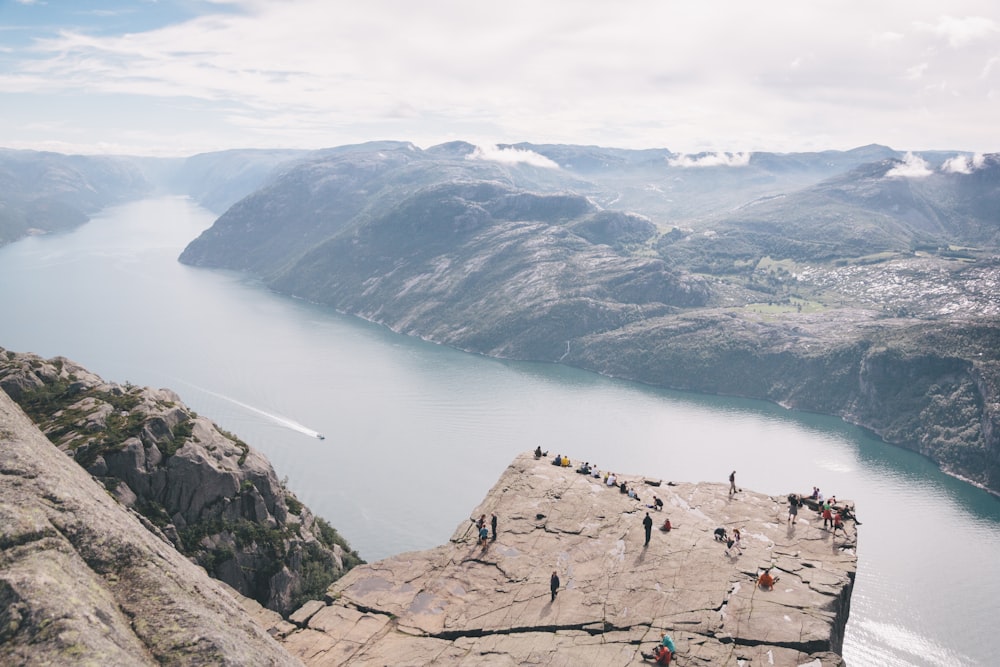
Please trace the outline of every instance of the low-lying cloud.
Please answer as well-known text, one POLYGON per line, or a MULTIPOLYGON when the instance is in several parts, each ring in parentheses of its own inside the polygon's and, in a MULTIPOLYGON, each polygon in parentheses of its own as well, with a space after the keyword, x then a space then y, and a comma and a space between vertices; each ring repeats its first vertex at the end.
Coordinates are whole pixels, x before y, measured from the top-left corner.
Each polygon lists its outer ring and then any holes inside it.
POLYGON ((923 178, 931 175, 933 171, 927 162, 918 156, 908 151, 904 157, 902 162, 891 169, 885 174, 885 178, 923 178))
POLYGON ((704 167, 714 167, 718 166, 729 167, 743 167, 749 164, 751 153, 747 152, 733 153, 727 153, 718 152, 713 153, 694 155, 687 155, 683 154, 668 160, 668 164, 673 167, 691 168, 704 167))
POLYGON ((507 164, 526 164, 543 168, 559 169, 559 165, 550 159, 534 151, 509 147, 501 148, 493 144, 492 146, 477 146, 473 152, 468 155, 468 159, 476 159, 507 164))
POLYGON ((985 159, 984 154, 977 154, 971 156, 963 155, 957 156, 944 162, 940 170, 947 173, 969 174, 978 169, 982 168, 985 163, 985 159))

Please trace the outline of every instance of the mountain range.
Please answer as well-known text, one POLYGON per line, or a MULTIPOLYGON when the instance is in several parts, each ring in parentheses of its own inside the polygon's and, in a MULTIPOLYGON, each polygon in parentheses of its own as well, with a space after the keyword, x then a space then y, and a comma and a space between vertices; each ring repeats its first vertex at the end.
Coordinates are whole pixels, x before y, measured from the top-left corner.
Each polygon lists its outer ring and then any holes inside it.
MULTIPOLYGON (((422 149, 410 143, 385 141, 313 151, 234 151, 170 161, 150 158, 73 158, 36 154, 38 161, 77 170, 60 190, 54 167, 33 186, 0 180, 6 241, 26 232, 24 212, 51 200, 82 215, 114 200, 164 188, 188 194, 222 213, 215 224, 185 249, 179 260, 192 265, 239 270, 258 277, 271 288, 385 325, 392 329, 480 354, 563 363, 658 386, 771 400, 785 406, 837 415, 935 459, 944 470, 995 491, 1000 489, 1000 252, 1000 156, 953 152, 905 153, 875 145, 844 151, 679 155, 664 149, 630 150, 585 146, 518 144, 482 148, 460 141, 422 149), (10 186, 38 196, 7 197, 10 186)), ((53 232, 62 226, 35 215, 30 229, 53 232)), ((13 171, 10 153, 0 153, 0 172, 13 171)))

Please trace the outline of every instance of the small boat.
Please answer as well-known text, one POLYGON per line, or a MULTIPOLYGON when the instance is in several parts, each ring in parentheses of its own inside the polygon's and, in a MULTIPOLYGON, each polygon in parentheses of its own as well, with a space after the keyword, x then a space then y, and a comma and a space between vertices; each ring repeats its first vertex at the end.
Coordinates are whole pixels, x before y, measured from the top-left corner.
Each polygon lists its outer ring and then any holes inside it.
POLYGON ((319 440, 325 440, 325 436, 323 434, 317 433, 316 436, 319 440))

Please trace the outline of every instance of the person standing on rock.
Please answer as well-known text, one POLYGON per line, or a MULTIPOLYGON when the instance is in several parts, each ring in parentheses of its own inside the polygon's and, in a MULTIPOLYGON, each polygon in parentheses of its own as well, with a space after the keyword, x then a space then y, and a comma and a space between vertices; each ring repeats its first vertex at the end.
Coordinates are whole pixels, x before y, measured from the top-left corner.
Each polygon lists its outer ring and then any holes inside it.
POLYGON ((730 473, 729 479, 730 485, 729 494, 731 495, 735 494, 737 491, 735 483, 735 476, 736 472, 735 470, 730 473))
POLYGON ((555 600, 558 590, 560 586, 560 580, 556 571, 553 571, 550 580, 551 602, 555 600))
POLYGON ((491 518, 492 541, 496 541, 497 537, 497 525, 498 521, 496 513, 492 513, 491 518))
POLYGON ((651 533, 653 522, 650 516, 649 512, 646 512, 643 520, 643 524, 645 532, 645 542, 644 546, 648 546, 651 538, 651 533))
POLYGON ((791 494, 788 496, 789 508, 787 523, 794 524, 796 523, 798 510, 800 501, 796 494, 791 494))

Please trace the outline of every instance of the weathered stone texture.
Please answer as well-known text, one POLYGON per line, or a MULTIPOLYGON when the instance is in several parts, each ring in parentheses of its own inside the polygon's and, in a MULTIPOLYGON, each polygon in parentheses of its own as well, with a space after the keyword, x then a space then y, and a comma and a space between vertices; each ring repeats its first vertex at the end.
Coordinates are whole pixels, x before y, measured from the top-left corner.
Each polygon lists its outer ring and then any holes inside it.
POLYGON ((123 504, 145 515, 147 528, 170 541, 181 552, 203 565, 213 576, 280 613, 288 614, 304 599, 316 593, 359 559, 323 534, 321 522, 282 485, 269 461, 260 453, 184 406, 179 396, 170 390, 109 383, 66 358, 43 359, 31 354, 9 352, 0 348, 0 389, 26 407, 39 428, 62 450, 82 465, 123 504), (306 580, 305 570, 323 574, 324 581, 306 580))
POLYGON ((834 537, 813 513, 803 509, 795 526, 787 524, 787 501, 743 490, 730 498, 726 486, 713 484, 645 485, 640 477, 624 477, 629 486, 635 483, 642 501, 634 500, 598 480, 526 455, 516 459, 472 515, 496 513, 499 518, 499 539, 479 547, 472 522, 460 524, 449 544, 422 552, 407 553, 355 569, 329 589, 326 608, 309 607, 305 627, 284 637, 284 647, 310 665, 436 664, 441 665, 637 665, 665 630, 677 643, 680 665, 838 665, 856 565, 854 524, 834 537), (713 538, 713 530, 720 526, 743 531, 744 554, 725 555, 726 546, 713 538), (668 516, 674 527, 669 533, 654 528, 651 543, 645 548, 642 520, 648 510, 658 528, 668 516), (773 567, 779 578, 774 591, 757 588, 755 579, 763 567, 773 567), (549 578, 557 570, 563 585, 554 602, 550 599, 549 578), (663 512, 646 508, 655 492, 666 503, 663 512))
POLYGON ((19 665, 200 665, 289 665, 300 664, 259 627, 224 585, 214 580, 160 538, 144 528, 138 517, 123 507, 83 469, 49 442, 5 393, 0 390, 0 664, 19 665))

